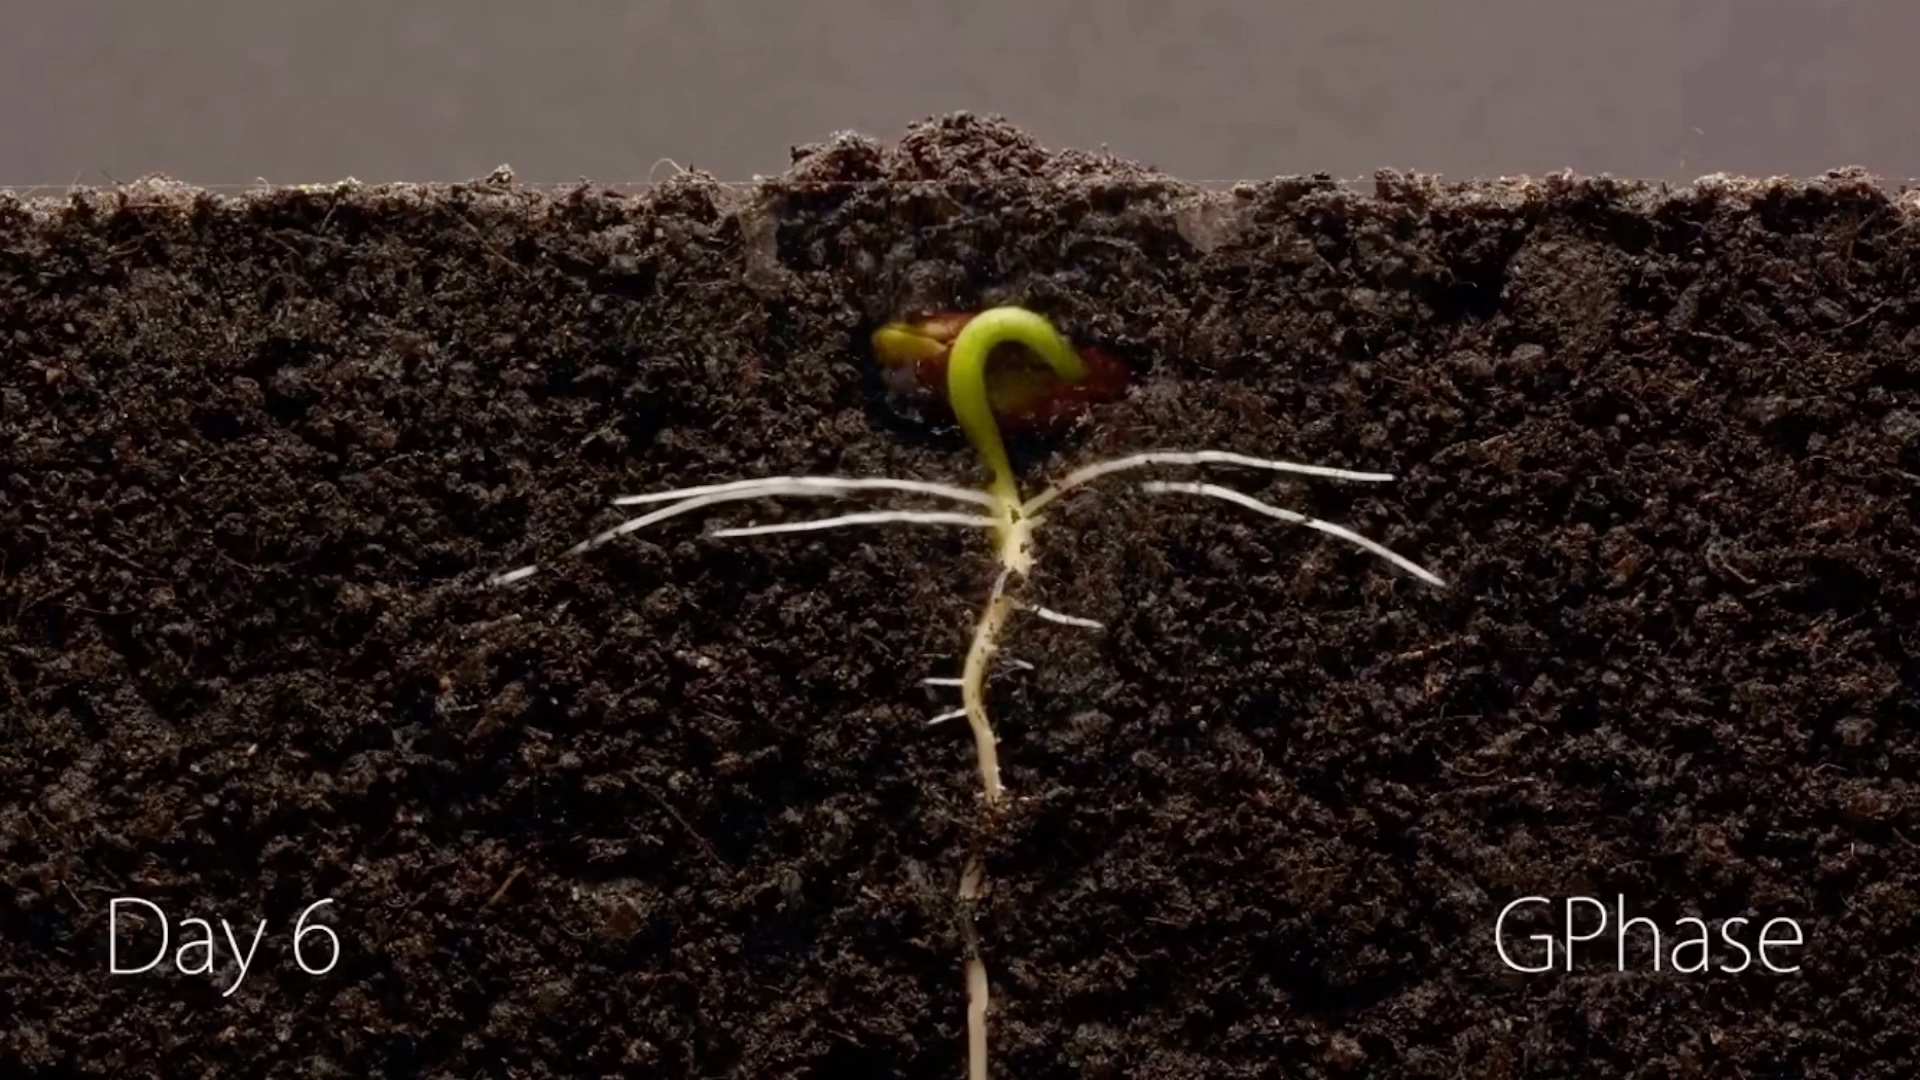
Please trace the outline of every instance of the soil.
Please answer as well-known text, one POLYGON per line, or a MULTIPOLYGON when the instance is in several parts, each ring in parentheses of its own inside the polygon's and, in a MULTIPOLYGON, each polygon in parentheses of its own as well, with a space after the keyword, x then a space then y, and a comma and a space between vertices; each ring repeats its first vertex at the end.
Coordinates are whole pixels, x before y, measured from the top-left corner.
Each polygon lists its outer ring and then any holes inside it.
POLYGON ((1920 313, 1920 209, 1861 174, 1672 188, 1566 177, 1454 185, 1389 173, 1364 191, 1320 175, 1208 191, 1109 156, 1048 150, 1005 122, 954 115, 886 144, 850 135, 798 150, 790 173, 743 187, 692 173, 645 191, 526 189, 504 173, 468 186, 280 189, 223 197, 158 180, 0 207, 0 1074, 28 1076, 958 1077, 966 1041, 957 880, 969 849, 989 854, 978 928, 992 982, 994 1066, 999 1077, 1913 1077, 1920 1063, 1920 313), (1357 528, 1447 577, 1435 590, 1339 542, 1217 502, 1110 485, 1067 502, 1042 530, 1031 599, 1107 629, 1016 621, 992 695, 1012 809, 985 821, 966 726, 925 722, 956 703, 921 679, 954 674, 995 567, 978 531, 897 526, 724 541, 704 529, 826 510, 748 504, 687 516, 570 560, 565 548, 621 518, 615 495, 780 473, 982 479, 958 433, 890 412, 864 363, 864 334, 891 314, 1023 302, 1133 366, 1134 393, 1019 457, 1029 481, 1136 450, 1214 448, 1400 474, 1391 486, 1304 482, 1225 468, 1204 478, 1357 528), (1622 964, 1610 929, 1552 972, 1517 972, 1494 947, 1503 906, 1548 896, 1506 927, 1513 961, 1530 966, 1567 897, 1593 897, 1682 934, 1678 920, 1796 920, 1806 941, 1737 972, 1655 970, 1638 929, 1622 964), (485 579, 534 559, 548 571, 507 589, 485 579), (258 952, 238 981, 222 921, 258 952))

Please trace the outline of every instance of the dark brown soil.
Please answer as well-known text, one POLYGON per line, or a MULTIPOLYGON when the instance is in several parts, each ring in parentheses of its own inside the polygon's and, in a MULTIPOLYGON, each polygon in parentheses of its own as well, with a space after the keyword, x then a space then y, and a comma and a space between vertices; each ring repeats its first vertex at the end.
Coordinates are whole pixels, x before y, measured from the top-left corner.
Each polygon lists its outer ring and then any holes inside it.
MULTIPOLYGON (((1670 190, 1571 178, 1456 187, 1385 175, 1370 194, 1311 177, 1207 193, 1119 160, 1045 151, 1007 125, 950 117, 890 145, 849 137, 798 152, 791 173, 749 189, 687 175, 647 193, 527 191, 503 176, 467 187, 288 190, 225 199, 159 182, 0 207, 0 1073, 5 1076, 948 1077, 962 1073, 965 1008, 954 890, 969 845, 988 844, 992 887, 979 927, 993 980, 999 1077, 1914 1077, 1920 1063, 1920 211, 1859 175, 1670 190), (505 589, 482 583, 618 520, 614 495, 782 472, 976 479, 964 440, 886 413, 861 365, 864 331, 897 310, 1024 302, 1134 364, 1139 389, 1069 437, 1023 451, 1029 477, 1137 449, 1210 447, 1402 474, 1394 486, 1293 483, 1223 470, 1210 478, 1357 527, 1444 574, 1442 592, 1328 539, 1217 503, 1111 487, 1067 504, 1042 532, 1036 599, 1109 629, 1016 623, 994 699, 1014 811, 984 836, 967 729, 923 722, 954 703, 919 680, 954 673, 993 567, 980 533, 907 527, 716 541, 696 514, 505 589), (1679 973, 1599 937, 1570 972, 1516 973, 1493 947, 1500 909, 1529 895, 1598 897, 1659 920, 1798 919, 1797 973, 1679 973), (109 902, 128 896, 184 917, 268 924, 249 972, 109 974, 109 902), (339 964, 308 975, 292 952, 294 920, 322 899, 339 964)), ((158 926, 122 920, 122 964, 153 954, 158 926)), ((769 520, 778 510, 742 505, 713 520, 769 520)))

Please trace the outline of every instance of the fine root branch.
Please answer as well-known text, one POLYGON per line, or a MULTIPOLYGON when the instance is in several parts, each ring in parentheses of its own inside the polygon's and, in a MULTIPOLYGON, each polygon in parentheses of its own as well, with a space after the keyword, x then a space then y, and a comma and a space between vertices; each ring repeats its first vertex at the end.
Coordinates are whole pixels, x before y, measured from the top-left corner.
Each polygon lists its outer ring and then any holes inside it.
POLYGON ((826 519, 725 528, 713 531, 710 535, 719 538, 728 538, 816 531, 852 525, 881 524, 907 524, 952 525, 993 528, 999 524, 997 519, 983 515, 941 511, 871 511, 848 514, 826 519))
MULTIPOLYGON (((841 497, 871 491, 893 491, 933 496, 992 508, 996 502, 986 493, 952 485, 891 478, 846 478, 799 476, 764 478, 690 487, 618 498, 613 505, 638 505, 670 501, 668 506, 631 519, 575 545, 563 554, 570 557, 583 554, 621 537, 674 517, 722 503, 783 496, 814 497, 841 497)), ((998 520, 984 515, 937 511, 892 511, 846 515, 821 521, 718 531, 717 536, 740 536, 816 530, 850 525, 899 523, 960 525, 994 527, 998 520)), ((537 563, 497 575, 488 580, 490 586, 506 585, 533 576, 541 569, 537 563)))
MULTIPOLYGON (((920 680, 923 686, 959 687, 963 685, 963 680, 958 677, 927 677, 920 680)), ((1013 658, 1004 661, 1004 667, 1021 670, 1034 670, 1036 666, 1027 661, 1013 658)), ((989 680, 1000 677, 998 673, 989 674, 989 680)))
POLYGON ((1034 605, 1023 605, 1024 609, 1045 620, 1068 626, 1091 629, 1104 629, 1104 624, 1096 620, 1064 614, 1045 607, 1034 605))
POLYGON ((1074 470, 1025 503, 1021 509, 1030 518, 1063 494, 1101 478, 1120 472, 1158 465, 1193 465, 1226 464, 1315 477, 1361 482, 1393 482, 1394 474, 1356 471, 1273 459, 1265 459, 1227 451, 1202 450, 1198 451, 1151 451, 1108 460, 1074 470))
POLYGON ((1216 485, 1203 483, 1151 481, 1141 484, 1143 490, 1153 493, 1180 493, 1195 494, 1223 500, 1280 520, 1299 525, 1346 540, 1367 551, 1386 560, 1434 586, 1444 586, 1443 580, 1431 572, 1380 544, 1344 527, 1260 501, 1237 491, 1216 485))
POLYGON ((984 492, 955 485, 913 480, 888 478, 845 478, 814 476, 789 476, 734 481, 617 498, 613 505, 638 505, 718 494, 747 493, 741 497, 754 497, 762 495, 838 495, 874 491, 897 491, 962 501, 992 507, 993 499, 984 492))

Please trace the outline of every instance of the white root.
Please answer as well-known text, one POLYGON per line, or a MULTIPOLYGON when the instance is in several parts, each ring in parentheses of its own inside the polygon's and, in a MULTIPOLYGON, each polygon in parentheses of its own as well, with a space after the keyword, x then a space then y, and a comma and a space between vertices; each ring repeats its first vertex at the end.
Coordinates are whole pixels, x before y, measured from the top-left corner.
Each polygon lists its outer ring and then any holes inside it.
POLYGON ((961 926, 965 942, 966 958, 964 967, 967 987, 968 1080, 989 1080, 989 1054, 988 1023, 991 1006, 989 981, 974 920, 974 909, 982 898, 985 881, 985 868, 977 852, 964 863, 957 898, 960 904, 961 926))
POLYGON ((907 524, 952 525, 991 528, 998 524, 997 519, 988 516, 944 511, 872 511, 848 514, 826 519, 727 528, 712 531, 709 535, 718 538, 729 538, 815 531, 851 525, 882 524, 907 524))
POLYGON ((1151 481, 1141 484, 1143 490, 1154 493, 1189 493, 1220 499, 1284 521, 1296 524, 1343 539, 1394 564, 1430 584, 1444 586, 1443 580, 1433 573, 1378 543, 1344 527, 1266 503, 1234 490, 1207 483, 1151 481))
POLYGON ((892 478, 844 478, 813 476, 791 476, 734 481, 617 498, 613 505, 637 505, 710 495, 751 492, 757 495, 834 495, 877 490, 909 492, 988 506, 994 505, 992 498, 985 492, 949 484, 892 478))
POLYGON ((997 576, 981 614, 963 665, 961 692, 963 708, 974 738, 984 797, 988 808, 992 809, 1004 795, 998 762, 997 743, 986 708, 985 695, 988 674, 999 647, 999 637, 1015 606, 1014 598, 1008 593, 1013 570, 1004 567, 997 576))
POLYGON ((1093 629, 1104 629, 1104 624, 1098 621, 1086 618, 1067 615, 1041 606, 1025 605, 1024 609, 1045 620, 1073 627, 1093 629))
MULTIPOLYGON (((964 680, 958 677, 926 677, 921 680, 922 685, 946 687, 959 687, 964 684, 964 680)), ((1001 661, 1005 667, 1022 670, 1035 670, 1035 665, 1029 662, 1015 658, 1007 658, 1001 661)), ((998 676, 990 675, 990 679, 998 676)))
MULTIPOLYGON (((580 555, 620 537, 676 516, 721 503, 778 496, 835 497, 871 490, 890 490, 942 497, 991 507, 992 499, 986 493, 945 484, 885 478, 863 479, 823 477, 774 477, 707 485, 615 499, 614 505, 632 505, 675 500, 672 505, 635 517, 566 550, 565 556, 580 555)), ((898 522, 938 524, 993 525, 993 519, 982 515, 964 515, 947 512, 888 511, 885 516, 852 515, 797 527, 761 527, 766 532, 804 531, 841 525, 898 522)), ((489 586, 502 586, 534 576, 540 568, 537 563, 497 575, 487 581, 489 586)), ((756 535, 723 531, 715 535, 756 535)))
POLYGON ((1028 501, 1022 508, 1023 513, 1030 517, 1065 493, 1106 476, 1149 466, 1226 464, 1315 477, 1362 482, 1393 482, 1394 474, 1356 471, 1273 459, 1259 458, 1228 451, 1202 450, 1198 451, 1151 451, 1109 460, 1075 470, 1028 501))
POLYGON ((536 564, 522 567, 496 575, 489 579, 486 585, 494 587, 503 586, 531 577, 539 571, 540 567, 536 564))
POLYGON ((990 1008, 990 990, 988 974, 981 958, 975 955, 968 958, 965 965, 968 1001, 967 1014, 968 1038, 968 1080, 989 1080, 988 1016, 990 1008))

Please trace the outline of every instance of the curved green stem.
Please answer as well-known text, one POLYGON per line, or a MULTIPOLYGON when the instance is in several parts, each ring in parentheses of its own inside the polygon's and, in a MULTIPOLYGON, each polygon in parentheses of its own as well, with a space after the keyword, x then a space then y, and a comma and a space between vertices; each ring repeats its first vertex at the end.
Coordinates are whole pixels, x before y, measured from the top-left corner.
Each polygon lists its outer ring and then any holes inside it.
POLYGON ((1089 376, 1084 361, 1045 317, 1015 305, 984 310, 966 323, 951 345, 947 371, 949 400, 959 424, 991 473, 990 491, 1005 522, 1002 529, 1010 528, 1020 500, 1016 481, 987 392, 986 379, 988 357, 997 346, 1015 342, 1035 352, 1064 382, 1079 383, 1089 376))

